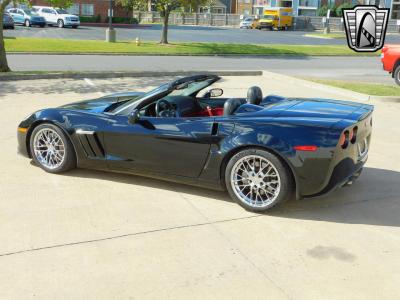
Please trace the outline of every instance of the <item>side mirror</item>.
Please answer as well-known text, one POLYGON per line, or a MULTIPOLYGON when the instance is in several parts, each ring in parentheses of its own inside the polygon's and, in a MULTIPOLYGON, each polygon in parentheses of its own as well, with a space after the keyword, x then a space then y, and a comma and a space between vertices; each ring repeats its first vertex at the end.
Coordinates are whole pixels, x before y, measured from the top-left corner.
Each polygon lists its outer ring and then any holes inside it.
POLYGON ((128 121, 130 124, 134 124, 138 122, 140 119, 140 114, 138 109, 134 109, 129 115, 128 117, 128 121))
POLYGON ((219 88, 215 88, 211 89, 208 93, 210 98, 222 96, 223 94, 223 90, 219 88))

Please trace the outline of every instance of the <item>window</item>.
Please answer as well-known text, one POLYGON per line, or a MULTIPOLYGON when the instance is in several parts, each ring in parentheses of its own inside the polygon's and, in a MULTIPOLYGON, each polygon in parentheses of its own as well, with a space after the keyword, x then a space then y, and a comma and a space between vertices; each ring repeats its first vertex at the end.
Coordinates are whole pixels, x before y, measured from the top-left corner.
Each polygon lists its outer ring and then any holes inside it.
POLYGON ((94 14, 94 5, 92 4, 82 4, 81 7, 81 14, 85 16, 93 16, 94 14))
POLYGON ((69 14, 78 15, 79 15, 79 8, 80 8, 79 4, 75 3, 67 9, 67 11, 69 14))

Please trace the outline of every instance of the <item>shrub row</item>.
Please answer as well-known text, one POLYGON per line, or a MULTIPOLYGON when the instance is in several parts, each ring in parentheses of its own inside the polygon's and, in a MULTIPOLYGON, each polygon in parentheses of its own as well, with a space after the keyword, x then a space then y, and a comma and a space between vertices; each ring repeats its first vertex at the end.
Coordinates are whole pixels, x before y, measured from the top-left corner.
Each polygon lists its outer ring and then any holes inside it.
MULTIPOLYGON (((102 23, 100 22, 108 23, 109 18, 107 17, 103 20, 102 20, 100 15, 96 15, 98 16, 80 16, 80 22, 85 23, 102 23)), ((120 24, 138 24, 138 20, 136 18, 124 17, 113 17, 112 20, 113 23, 120 24)))

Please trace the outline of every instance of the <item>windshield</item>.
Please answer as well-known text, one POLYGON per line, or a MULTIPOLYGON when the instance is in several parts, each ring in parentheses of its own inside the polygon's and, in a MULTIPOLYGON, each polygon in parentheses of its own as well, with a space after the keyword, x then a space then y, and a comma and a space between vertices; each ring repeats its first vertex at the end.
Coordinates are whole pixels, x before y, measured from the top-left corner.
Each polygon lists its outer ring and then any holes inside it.
POLYGON ((198 82, 192 82, 182 89, 178 89, 173 91, 168 95, 173 96, 189 96, 203 89, 211 84, 216 80, 213 79, 209 79, 204 81, 198 82))
POLYGON ((247 18, 243 21, 247 22, 251 22, 252 20, 252 18, 247 18))
POLYGON ((264 15, 262 19, 267 20, 272 20, 276 17, 275 16, 269 15, 265 15, 265 17, 264 15))
POLYGON ((112 113, 122 114, 130 112, 128 112, 134 103, 139 102, 139 100, 151 98, 152 97, 163 92, 165 92, 168 90, 169 84, 164 84, 146 93, 141 97, 139 97, 129 101, 118 107, 113 111, 109 111, 112 113))
POLYGON ((68 12, 66 10, 62 9, 56 9, 57 13, 60 14, 68 14, 68 12))
POLYGON ((216 81, 220 78, 211 77, 204 80, 198 81, 189 81, 173 87, 170 83, 164 84, 146 93, 141 97, 129 101, 118 107, 114 110, 109 112, 117 114, 129 114, 132 109, 142 106, 142 102, 147 105, 164 97, 169 96, 195 96, 198 92, 214 83, 216 81))

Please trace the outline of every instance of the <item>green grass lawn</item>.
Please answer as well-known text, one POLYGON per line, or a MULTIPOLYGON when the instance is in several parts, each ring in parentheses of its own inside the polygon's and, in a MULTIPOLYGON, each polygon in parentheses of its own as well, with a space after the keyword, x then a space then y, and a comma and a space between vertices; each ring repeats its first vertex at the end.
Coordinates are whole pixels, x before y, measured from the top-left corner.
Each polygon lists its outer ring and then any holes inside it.
POLYGON ((361 55, 351 50, 345 45, 281 45, 277 44, 269 45, 250 45, 219 43, 175 43, 167 45, 161 45, 155 42, 144 42, 138 47, 134 41, 128 42, 128 41, 113 43, 108 43, 103 41, 83 40, 46 39, 36 38, 6 38, 5 43, 6 51, 11 52, 40 52, 63 53, 114 53, 137 54, 185 55, 209 55, 226 54, 249 55, 292 55, 315 56, 354 55, 361 55))
POLYGON ((307 80, 336 87, 347 89, 353 91, 370 95, 375 96, 400 96, 400 87, 394 85, 378 84, 372 83, 358 82, 346 81, 336 80, 305 78, 307 80))
POLYGON ((345 33, 331 33, 327 34, 321 33, 308 33, 310 34, 305 34, 305 36, 310 37, 324 38, 333 39, 345 39, 346 37, 345 33))

